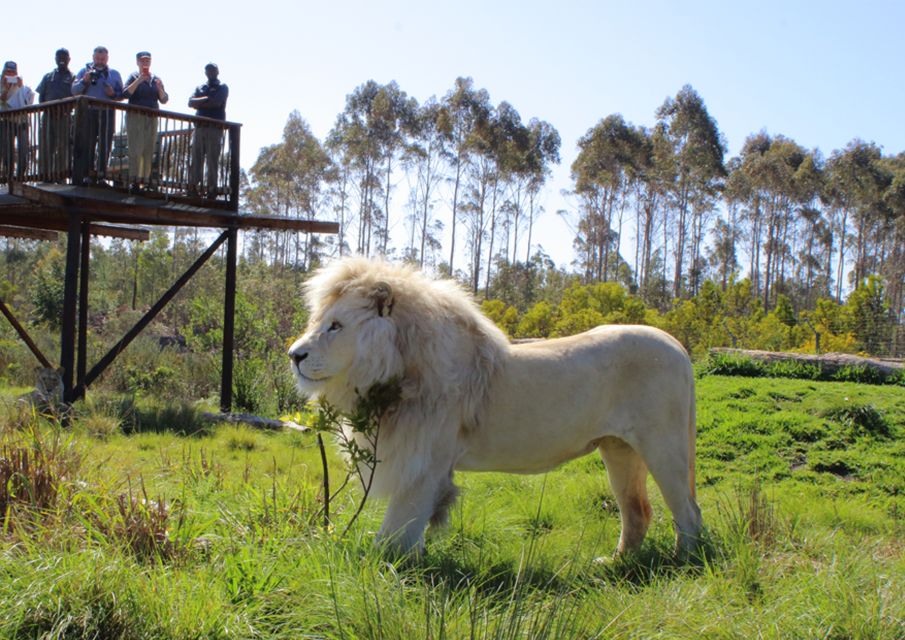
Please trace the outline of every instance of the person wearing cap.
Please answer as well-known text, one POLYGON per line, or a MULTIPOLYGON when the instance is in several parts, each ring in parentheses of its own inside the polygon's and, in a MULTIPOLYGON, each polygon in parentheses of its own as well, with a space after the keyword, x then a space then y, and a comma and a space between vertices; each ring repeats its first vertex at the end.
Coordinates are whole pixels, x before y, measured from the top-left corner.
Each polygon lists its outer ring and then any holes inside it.
MULTIPOLYGON (((143 111, 130 111, 126 120, 130 179, 133 189, 146 188, 150 187, 152 164, 157 136, 157 116, 143 111)), ((148 109, 159 110, 159 104, 168 102, 168 97, 161 79, 150 71, 151 54, 145 50, 136 54, 137 70, 128 77, 123 92, 130 105, 144 107, 148 109)))
MULTIPOLYGON (((7 117, 0 121, 0 170, 4 175, 13 176, 14 158, 19 159, 14 174, 21 179, 24 175, 27 164, 29 146, 28 141, 28 121, 26 113, 19 116, 7 117), (16 146, 19 150, 16 155, 16 146)), ((8 111, 25 107, 31 105, 34 100, 34 93, 31 88, 27 86, 18 74, 18 68, 16 62, 8 61, 4 63, 0 84, 0 111, 8 111)))
MULTIPOLYGON (((209 197, 214 198, 217 194, 217 175, 224 128, 208 123, 197 122, 193 138, 190 171, 190 179, 189 192, 196 193, 200 189, 209 197), (204 174, 205 164, 207 168, 206 181, 204 174)), ((207 82, 197 87, 193 95, 189 100, 188 107, 196 109, 196 116, 222 121, 226 120, 225 109, 228 96, 228 87, 219 80, 219 70, 217 64, 210 62, 205 67, 207 82)))
MULTIPOLYGON (((40 130, 40 149, 39 158, 42 177, 49 180, 62 178, 68 173, 69 163, 70 129, 70 108, 56 107, 42 114, 40 130)), ((55 53, 56 68, 44 75, 36 90, 40 103, 70 98, 72 94, 71 87, 75 77, 69 69, 70 55, 68 49, 60 48, 55 53)))
MULTIPOLYGON (((79 71, 72 85, 71 91, 74 96, 86 96, 108 102, 120 101, 123 97, 123 84, 119 72, 108 66, 109 53, 106 47, 99 46, 94 49, 92 61, 79 71)), ((112 145, 115 123, 115 113, 113 109, 95 103, 89 106, 88 130, 89 156, 91 168, 97 172, 97 178, 102 179, 106 174, 107 163, 112 145)))

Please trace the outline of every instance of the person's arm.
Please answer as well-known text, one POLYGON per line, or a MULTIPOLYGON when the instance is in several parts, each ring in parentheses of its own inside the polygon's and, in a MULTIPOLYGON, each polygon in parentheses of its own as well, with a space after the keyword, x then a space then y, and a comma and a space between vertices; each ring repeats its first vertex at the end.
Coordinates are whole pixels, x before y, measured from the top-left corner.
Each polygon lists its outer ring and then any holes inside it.
POLYGON ((127 79, 122 93, 124 97, 129 97, 136 91, 142 80, 142 76, 138 72, 133 72, 127 79))
POLYGON ((109 99, 116 101, 120 101, 124 98, 123 89, 123 83, 120 75, 118 71, 111 69, 109 69, 105 92, 109 99))
POLYGON ((39 99, 39 103, 42 103, 46 101, 44 98, 49 80, 51 74, 46 74, 42 79, 36 89, 39 99))
POLYGON ((208 99, 207 96, 202 94, 202 88, 198 87, 190 98, 188 102, 188 107, 196 109, 203 108, 206 104, 208 99))
POLYGON ((83 95, 87 90, 88 84, 85 80, 86 73, 86 69, 82 68, 78 73, 71 86, 71 92, 73 96, 83 95))
POLYGON ((23 98, 24 103, 26 106, 34 103, 35 94, 33 90, 29 87, 24 85, 20 87, 20 91, 24 91, 23 98))
POLYGON ((220 85, 219 89, 215 92, 209 95, 207 102, 204 104, 204 108, 213 109, 225 107, 228 96, 228 87, 225 85, 220 85))
POLYGON ((157 89, 159 102, 164 104, 168 103, 169 97, 164 88, 163 82, 159 77, 155 76, 153 82, 156 89, 157 89))

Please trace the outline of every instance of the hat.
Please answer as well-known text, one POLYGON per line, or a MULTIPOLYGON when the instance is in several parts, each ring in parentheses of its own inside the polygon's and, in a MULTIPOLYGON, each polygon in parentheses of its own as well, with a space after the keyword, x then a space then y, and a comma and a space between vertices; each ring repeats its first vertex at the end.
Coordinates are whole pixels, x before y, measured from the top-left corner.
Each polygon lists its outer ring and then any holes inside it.
POLYGON ((146 58, 152 58, 151 54, 147 51, 141 51, 136 54, 136 61, 137 59, 146 58))
POLYGON ((209 62, 209 63, 205 65, 205 69, 209 69, 212 68, 218 71, 219 71, 218 65, 212 62, 209 62))
POLYGON ((16 62, 12 61, 6 61, 4 64, 3 68, 3 72, 10 70, 17 72, 17 66, 16 62))

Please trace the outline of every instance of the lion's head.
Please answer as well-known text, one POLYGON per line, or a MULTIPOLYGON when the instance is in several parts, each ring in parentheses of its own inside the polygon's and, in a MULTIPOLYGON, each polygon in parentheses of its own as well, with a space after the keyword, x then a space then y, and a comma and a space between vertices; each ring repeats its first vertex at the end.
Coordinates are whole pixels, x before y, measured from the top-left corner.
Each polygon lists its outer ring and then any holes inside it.
POLYGON ((402 382, 403 399, 412 402, 443 404, 454 403, 464 422, 471 422, 493 374, 500 366, 507 342, 501 331, 481 314, 469 296, 452 281, 432 280, 417 271, 385 262, 356 257, 340 260, 316 272, 305 286, 306 300, 311 313, 306 332, 288 349, 292 367, 301 392, 310 397, 322 396, 340 408, 350 409, 357 393, 362 393, 376 383, 399 377, 402 382))

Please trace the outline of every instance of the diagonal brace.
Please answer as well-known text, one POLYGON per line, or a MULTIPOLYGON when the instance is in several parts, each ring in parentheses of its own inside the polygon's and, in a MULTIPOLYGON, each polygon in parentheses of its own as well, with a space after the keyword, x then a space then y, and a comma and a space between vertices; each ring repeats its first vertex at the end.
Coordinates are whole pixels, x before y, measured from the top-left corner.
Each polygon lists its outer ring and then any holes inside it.
POLYGON ((209 259, 229 236, 229 230, 222 233, 214 242, 164 294, 124 336, 119 342, 110 349, 86 375, 83 383, 79 385, 73 392, 72 402, 82 397, 86 389, 95 379, 101 375, 114 360, 141 332, 209 259))
POLYGON ((0 299, 0 310, 10 323, 35 356, 44 367, 52 368, 52 364, 49 361, 43 354, 31 338, 27 332, 17 320, 1 298, 0 299))

